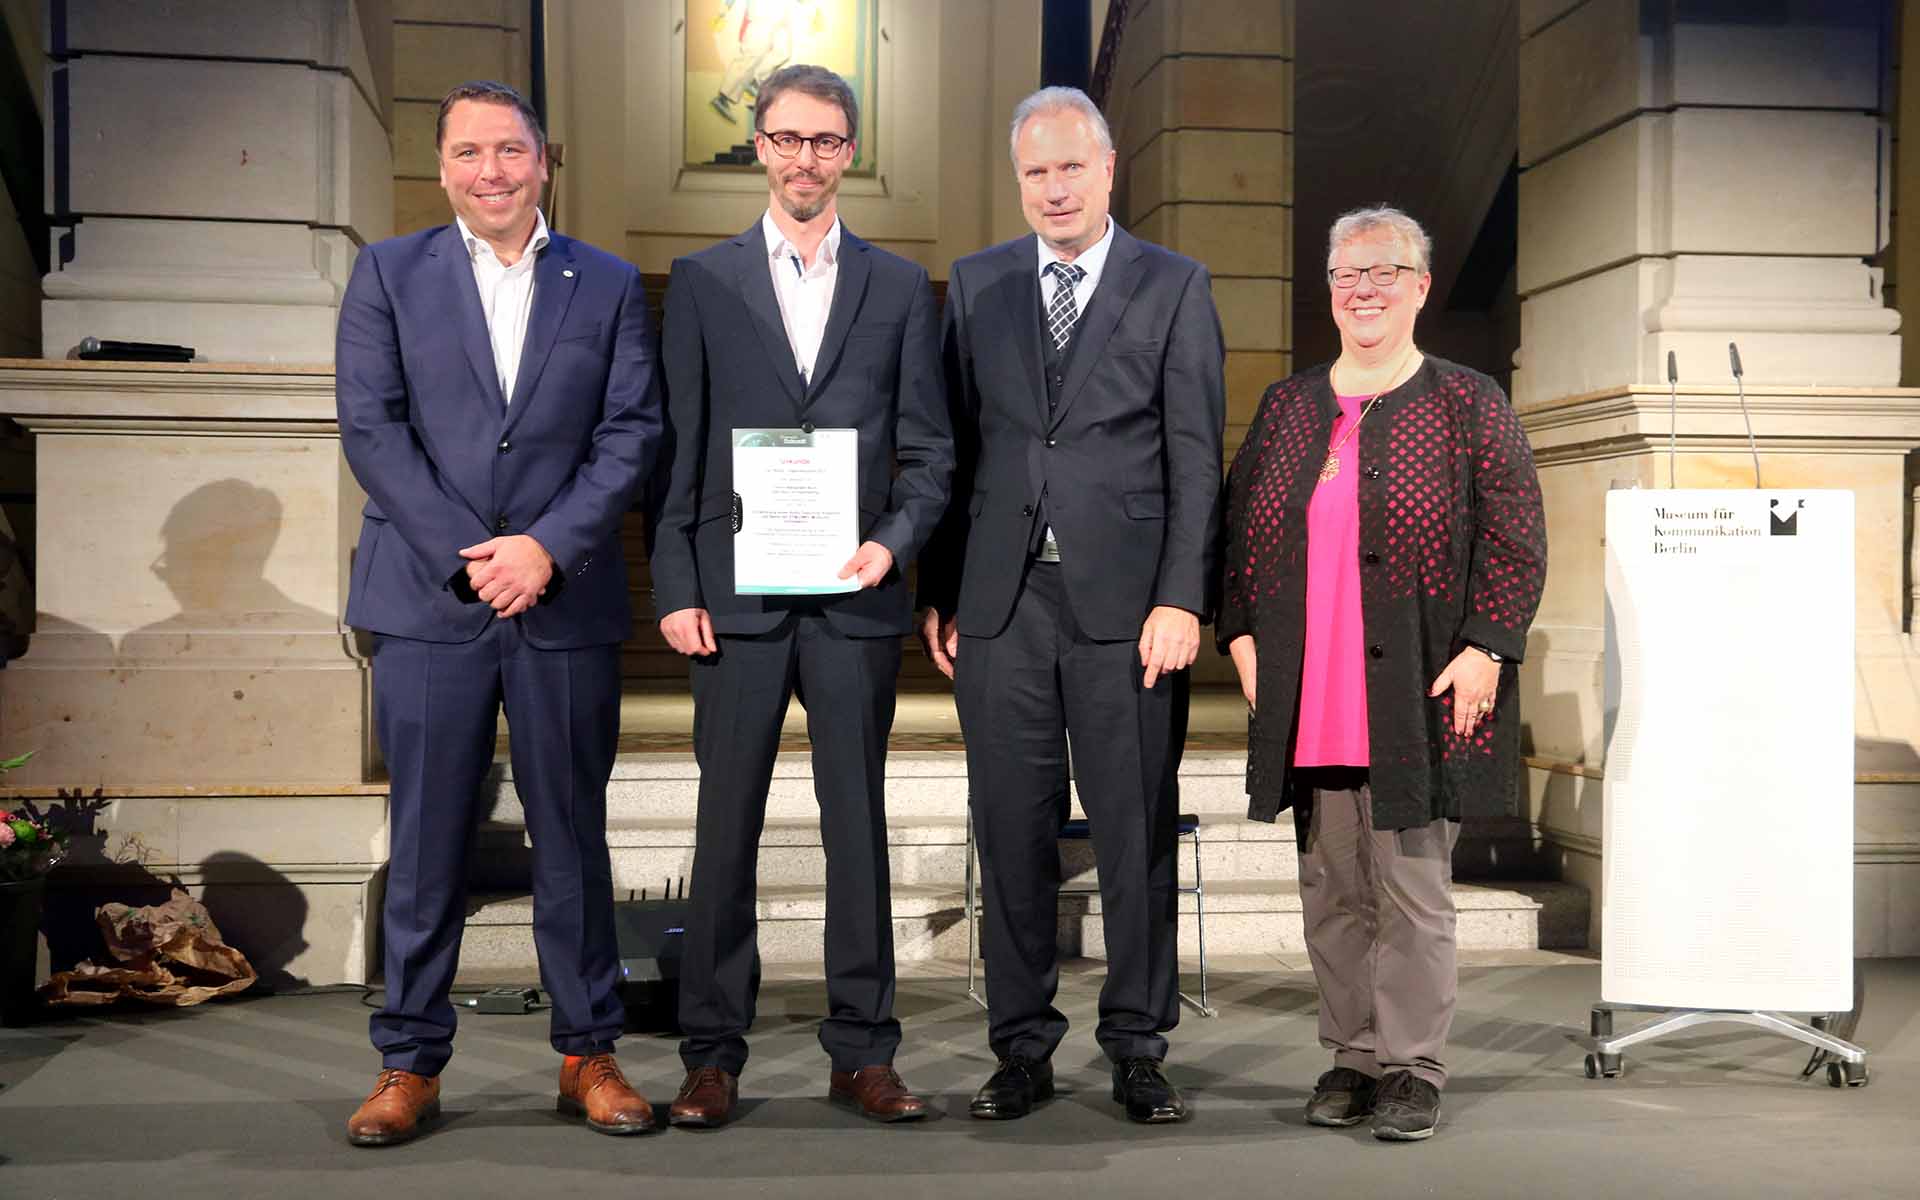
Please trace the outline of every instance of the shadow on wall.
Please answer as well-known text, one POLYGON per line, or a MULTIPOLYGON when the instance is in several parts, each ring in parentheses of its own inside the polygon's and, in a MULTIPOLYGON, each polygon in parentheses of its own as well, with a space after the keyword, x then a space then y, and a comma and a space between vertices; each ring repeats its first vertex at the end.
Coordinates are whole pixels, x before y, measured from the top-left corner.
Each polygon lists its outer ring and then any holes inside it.
POLYGON ((276 734, 297 738, 301 731, 287 713, 263 708, 246 681, 278 660, 310 655, 314 637, 341 637, 337 615, 298 603, 265 574, 283 526, 283 506, 275 493, 238 479, 221 479, 196 487, 171 506, 158 530, 158 552, 147 562, 137 532, 117 548, 129 561, 107 578, 129 575, 127 593, 148 596, 148 613, 165 604, 136 573, 143 567, 162 583, 178 611, 125 632, 78 623, 44 594, 21 669, 43 667, 32 691, 17 688, 1 728, 7 743, 39 752, 10 783, 60 787, 79 781, 218 783, 219 761, 259 763, 273 759, 276 734), (193 670, 145 671, 152 666, 193 670))
POLYGON ((124 659, 174 652, 177 635, 212 628, 250 632, 310 632, 336 620, 333 615, 298 603, 266 577, 265 571, 283 522, 281 500, 271 492, 238 479, 225 479, 202 485, 177 502, 161 527, 162 550, 148 567, 167 588, 180 608, 176 615, 129 632, 119 650, 124 659))

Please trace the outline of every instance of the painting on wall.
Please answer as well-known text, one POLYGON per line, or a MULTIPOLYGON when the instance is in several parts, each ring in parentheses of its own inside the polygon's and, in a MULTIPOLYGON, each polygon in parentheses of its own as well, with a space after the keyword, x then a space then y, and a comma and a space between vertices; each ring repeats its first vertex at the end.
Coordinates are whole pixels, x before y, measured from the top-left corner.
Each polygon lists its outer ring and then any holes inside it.
POLYGON ((852 172, 872 173, 876 166, 873 142, 878 42, 878 0, 686 0, 685 165, 704 168, 757 167, 753 141, 753 112, 759 85, 781 67, 804 62, 824 66, 848 80, 859 102, 860 120, 852 172))

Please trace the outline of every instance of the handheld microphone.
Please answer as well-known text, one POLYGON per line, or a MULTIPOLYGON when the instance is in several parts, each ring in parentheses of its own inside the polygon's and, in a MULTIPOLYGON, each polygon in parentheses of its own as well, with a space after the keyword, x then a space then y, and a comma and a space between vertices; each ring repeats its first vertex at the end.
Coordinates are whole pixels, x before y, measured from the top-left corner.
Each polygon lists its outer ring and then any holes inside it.
POLYGON ((1675 351, 1669 350, 1667 357, 1667 375, 1670 387, 1669 485, 1670 489, 1676 487, 1677 400, 1677 365, 1675 351))
POLYGON ((1744 394, 1743 369, 1736 343, 1729 342, 1729 354, 1732 373, 1736 381, 1741 409, 1749 442, 1754 468, 1756 490, 1761 488, 1761 472, 1757 449, 1757 444, 1752 430, 1750 413, 1744 394))

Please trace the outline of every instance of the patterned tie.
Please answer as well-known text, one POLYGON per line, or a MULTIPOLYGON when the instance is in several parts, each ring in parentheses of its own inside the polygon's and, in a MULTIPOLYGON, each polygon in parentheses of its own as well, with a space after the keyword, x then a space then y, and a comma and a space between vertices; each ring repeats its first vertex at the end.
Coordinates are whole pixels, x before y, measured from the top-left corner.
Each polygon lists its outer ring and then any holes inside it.
POLYGON ((1046 314, 1047 327, 1057 353, 1064 353, 1073 333, 1079 315, 1074 296, 1075 287, 1087 273, 1081 266, 1053 261, 1045 269, 1056 279, 1053 295, 1046 314))

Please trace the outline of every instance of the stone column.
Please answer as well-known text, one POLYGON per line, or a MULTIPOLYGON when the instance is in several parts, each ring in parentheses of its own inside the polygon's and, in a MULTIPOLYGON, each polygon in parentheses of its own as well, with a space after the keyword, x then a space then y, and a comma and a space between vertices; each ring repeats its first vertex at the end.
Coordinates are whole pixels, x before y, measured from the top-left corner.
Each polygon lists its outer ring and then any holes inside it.
POLYGON ((136 0, 57 0, 44 30, 49 58, 47 210, 56 227, 53 268, 45 281, 42 352, 63 359, 83 337, 192 344, 203 362, 330 362, 334 316, 357 246, 389 235, 392 229, 391 112, 391 21, 386 0, 205 0, 189 5, 157 5, 136 0))
MULTIPOLYGON (((450 88, 469 80, 493 80, 528 93, 530 70, 528 30, 524 27, 531 8, 522 0, 391 0, 394 50, 394 128, 393 183, 396 232, 407 233, 449 222, 452 216, 439 181, 434 135, 439 103, 450 88)), ((624 47, 619 34, 601 33, 617 54, 611 70, 599 77, 601 103, 617 112, 621 106, 606 97, 623 95, 617 52, 624 47)), ((581 20, 570 1, 547 4, 548 22, 581 20)), ((555 186, 568 190, 556 172, 555 186)), ((620 28, 616 12, 612 30, 620 28)), ((607 248, 617 254, 617 242, 607 248)))
POLYGON ((1117 145, 1120 177, 1113 213, 1136 235, 1202 261, 1210 270, 1228 348, 1228 456, 1238 447, 1265 386, 1290 373, 1293 261, 1292 0, 1251 6, 1230 0, 1135 0, 1127 19, 1107 106, 1117 145))
MULTIPOLYGON (((1887 242, 1882 6, 1866 3, 1770 6, 1765 20, 1743 7, 1693 0, 1648 6, 1608 0, 1533 0, 1521 4, 1519 289, 1523 322, 1513 397, 1534 442, 1546 498, 1552 567, 1523 675, 1535 814, 1570 878, 1600 891, 1603 496, 1609 485, 1668 485, 1666 354, 1678 357, 1678 486, 1751 488, 1753 477, 1726 346, 1739 343, 1766 486, 1853 488, 1857 507, 1859 946, 1862 953, 1914 953, 1920 941, 1920 663, 1903 633, 1906 491, 1903 458, 1920 440, 1920 393, 1900 388, 1899 315, 1885 305, 1874 257, 1887 242)), ((1780 648, 1782 670, 1791 670, 1792 647, 1780 648)))
MULTIPOLYGON (((1119 157, 1114 215, 1135 235, 1195 258, 1209 268, 1226 343, 1227 421, 1225 452, 1229 461, 1241 442, 1265 387, 1291 372, 1293 289, 1293 0, 1251 6, 1231 0, 1134 0, 1128 15, 1106 103, 1119 157)), ((1194 669, 1196 682, 1231 685, 1235 680, 1227 658, 1204 652, 1194 669)))
POLYGON ((0 364, 0 411, 27 427, 36 441, 37 615, 27 654, 0 673, 0 743, 37 752, 7 790, 68 813, 81 830, 73 860, 52 877, 55 925, 81 923, 102 899, 148 900, 160 878, 178 878, 204 898, 229 939, 271 980, 364 981, 373 962, 370 930, 385 853, 384 786, 373 779, 365 661, 340 619, 362 497, 338 450, 331 364, 337 308, 357 247, 391 233, 391 17, 385 0, 208 0, 185 6, 122 0, 63 0, 48 9, 48 210, 56 231, 42 323, 46 358, 61 361, 82 336, 191 344, 199 361, 185 366, 11 360, 0 364))

